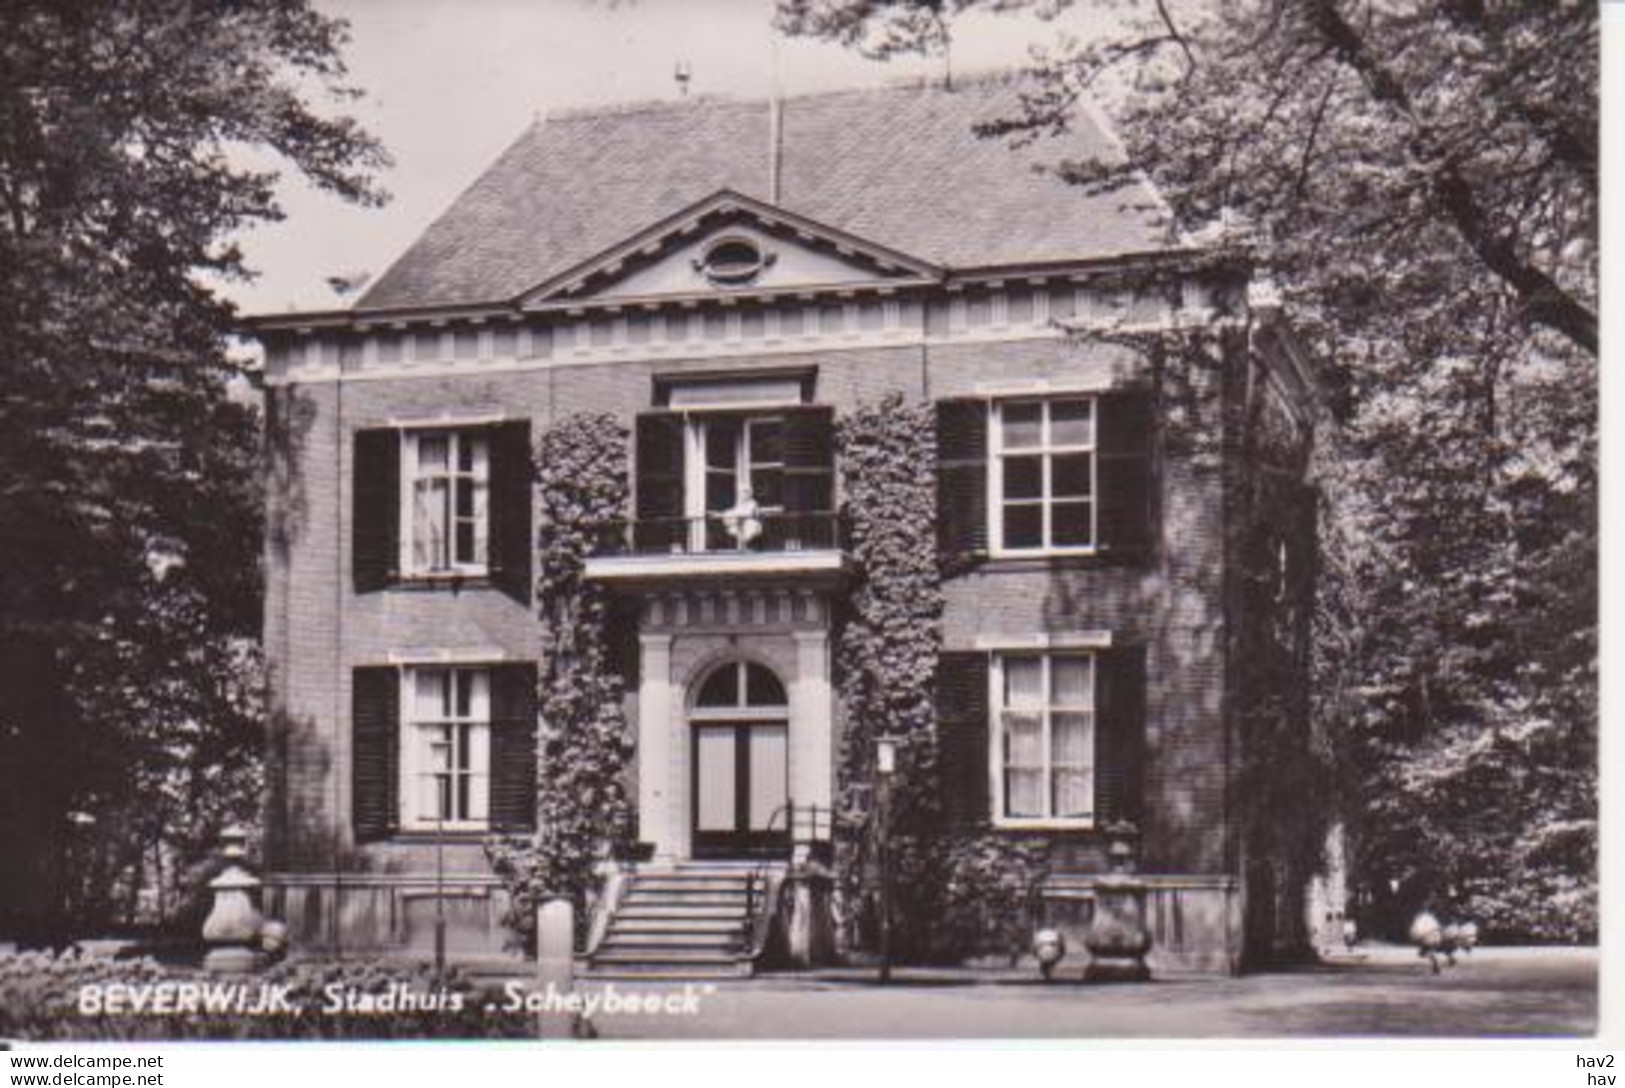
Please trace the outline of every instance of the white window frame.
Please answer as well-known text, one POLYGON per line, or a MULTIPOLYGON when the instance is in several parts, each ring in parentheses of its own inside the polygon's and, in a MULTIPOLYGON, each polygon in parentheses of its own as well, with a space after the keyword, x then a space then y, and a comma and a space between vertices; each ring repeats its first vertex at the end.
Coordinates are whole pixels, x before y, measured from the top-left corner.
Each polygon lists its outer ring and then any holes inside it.
POLYGON ((1098 816, 1099 742, 1098 680, 1100 663, 1099 654, 1087 651, 1064 651, 1022 652, 1002 651, 991 654, 989 673, 989 736, 988 759, 993 826, 1006 829, 1089 829, 1096 825, 1098 816), (1057 817, 1052 814, 1014 817, 1006 814, 1004 748, 1004 663, 1011 658, 1041 661, 1041 737, 1045 808, 1053 807, 1052 777, 1055 769, 1052 717, 1057 710, 1072 713, 1088 712, 1090 757, 1088 781, 1089 815, 1080 817, 1057 817), (1089 659, 1090 692, 1087 707, 1058 707, 1052 703, 1051 670, 1055 658, 1089 659))
POLYGON ((1010 557, 1095 554, 1099 546, 1099 455, 1100 401, 1098 397, 1086 394, 1053 393, 1044 395, 995 398, 989 402, 988 431, 988 491, 989 553, 994 557, 1010 557), (1007 452, 1004 446, 1003 413, 1006 406, 1037 404, 1042 405, 1040 445, 1008 451, 1009 456, 1039 456, 1042 460, 1042 482, 1040 498, 1033 504, 1042 508, 1042 543, 1036 547, 1015 548, 1004 545, 1004 465, 1007 452), (1053 460, 1055 455, 1090 454, 1089 543, 1084 545, 1052 545, 1054 500, 1052 489, 1053 460), (1051 436, 1051 405, 1063 401, 1082 401, 1090 404, 1091 422, 1091 442, 1055 444, 1051 436))
MULTIPOLYGON (((687 416, 685 430, 687 446, 685 461, 684 498, 684 516, 687 520, 689 552, 708 552, 705 518, 714 512, 706 510, 707 477, 710 467, 707 458, 707 430, 711 423, 726 418, 740 421, 740 439, 735 448, 734 467, 737 501, 751 497, 752 441, 753 428, 760 423, 777 422, 781 429, 781 448, 779 462, 763 462, 760 467, 778 467, 781 477, 781 501, 784 464, 782 442, 784 415, 770 410, 705 414, 692 413, 687 416)), ((778 505, 760 507, 761 514, 783 514, 782 500, 778 505)))
POLYGON ((481 666, 412 665, 400 669, 399 825, 403 831, 482 831, 490 828, 490 762, 492 669, 481 666), (421 811, 419 803, 426 795, 428 777, 440 773, 430 758, 431 738, 428 731, 446 726, 468 726, 469 818, 443 818, 421 811), (444 674, 455 685, 462 676, 471 684, 469 715, 456 715, 454 694, 452 712, 432 718, 420 717, 417 696, 418 676, 429 673, 444 674))
POLYGON ((407 578, 424 579, 486 576, 490 570, 491 540, 491 445, 489 429, 479 427, 407 427, 401 430, 399 517, 399 568, 407 578), (422 475, 419 466, 419 444, 426 438, 445 438, 448 443, 448 474, 452 480, 451 508, 448 513, 446 546, 449 562, 446 566, 420 567, 416 561, 416 488, 422 475), (474 523, 476 555, 483 544, 484 560, 459 560, 455 557, 456 539, 455 490, 458 480, 465 478, 484 490, 484 512, 474 523), (464 443, 477 443, 473 471, 465 476, 455 469, 464 443))

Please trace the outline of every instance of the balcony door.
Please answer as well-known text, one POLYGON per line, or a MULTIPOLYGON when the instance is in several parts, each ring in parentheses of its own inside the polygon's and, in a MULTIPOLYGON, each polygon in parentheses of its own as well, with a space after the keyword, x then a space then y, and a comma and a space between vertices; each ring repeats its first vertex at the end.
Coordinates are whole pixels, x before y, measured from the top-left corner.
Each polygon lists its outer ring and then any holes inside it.
POLYGON ((737 857, 786 852, 788 848, 789 715, 785 688, 772 671, 756 663, 729 661, 704 676, 691 706, 693 851, 696 857, 737 857))
POLYGON ((832 549, 836 546, 834 422, 831 408, 819 405, 788 404, 745 408, 662 410, 641 413, 637 420, 635 456, 635 525, 631 547, 640 554, 703 552, 769 552, 832 549))
POLYGON ((784 481, 783 422, 779 415, 727 415, 695 416, 690 421, 691 475, 686 488, 686 515, 691 521, 689 549, 711 551, 749 550, 758 543, 784 509, 783 487, 784 481))

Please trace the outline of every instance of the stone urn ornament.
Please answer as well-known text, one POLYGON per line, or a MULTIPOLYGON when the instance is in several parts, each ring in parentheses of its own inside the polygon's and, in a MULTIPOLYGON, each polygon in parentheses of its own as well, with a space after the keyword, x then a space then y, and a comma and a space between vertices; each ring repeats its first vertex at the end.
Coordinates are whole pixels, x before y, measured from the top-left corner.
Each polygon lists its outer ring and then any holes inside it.
POLYGON ((725 529, 740 549, 749 549, 763 532, 760 507, 752 497, 745 496, 721 515, 725 529))
POLYGON ((1424 909, 1413 918, 1408 931, 1408 936, 1417 949, 1418 956, 1428 960, 1432 973, 1439 974, 1442 966, 1455 966, 1457 952, 1470 952, 1478 941, 1478 926, 1470 921, 1443 924, 1431 911, 1424 909))
POLYGON ((1146 886, 1134 871, 1135 847, 1138 831, 1131 823, 1119 822, 1107 827, 1109 872, 1094 881, 1095 903, 1085 945, 1092 957, 1084 972, 1084 982, 1147 982, 1152 974, 1144 958, 1152 946, 1152 937, 1146 921, 1146 886))
POLYGON ((278 961, 286 955, 288 948, 288 931, 285 923, 272 919, 267 919, 262 924, 259 936, 260 948, 267 961, 272 962, 278 961))
POLYGON ((221 855, 226 864, 223 870, 209 884, 214 896, 212 908, 202 927, 202 937, 211 948, 203 960, 204 968, 212 972, 227 974, 247 973, 256 969, 260 960, 259 949, 263 920, 253 900, 262 884, 246 867, 246 845, 248 834, 240 825, 232 825, 221 831, 221 855))
POLYGON ((1037 962, 1044 981, 1048 982, 1052 980, 1057 967, 1066 954, 1067 948, 1064 934, 1053 928, 1042 928, 1034 934, 1031 951, 1037 962))

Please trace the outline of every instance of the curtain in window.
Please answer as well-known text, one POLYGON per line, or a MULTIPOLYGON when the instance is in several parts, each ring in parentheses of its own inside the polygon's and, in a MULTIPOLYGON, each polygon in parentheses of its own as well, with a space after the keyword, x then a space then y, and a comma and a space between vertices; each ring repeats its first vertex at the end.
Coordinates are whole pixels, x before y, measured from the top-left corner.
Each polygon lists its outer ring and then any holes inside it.
POLYGON ((1090 815, 1092 810, 1091 783, 1092 715, 1085 712, 1055 711, 1051 718, 1053 752, 1052 779, 1054 815, 1058 817, 1082 817, 1090 815))
POLYGON ((1014 817, 1037 817, 1045 814, 1045 797, 1043 737, 1043 664, 1040 658, 1009 658, 1004 667, 1004 711, 1002 717, 1005 757, 1005 797, 1006 815, 1014 817))
POLYGON ((1042 716, 1040 712, 1022 712, 1006 711, 1003 719, 1006 751, 1005 782, 1006 815, 1014 817, 1039 817, 1044 815, 1044 778, 1042 744, 1042 716))
POLYGON ((450 479, 448 475, 449 463, 449 437, 424 435, 418 437, 416 445, 416 476, 413 489, 413 569, 418 570, 434 570, 446 566, 450 479))
POLYGON ((1052 815, 1059 817, 1088 817, 1093 811, 1092 783, 1094 739, 1093 716, 1093 658, 1058 656, 1050 660, 1051 693, 1051 795, 1052 815))
POLYGON ((455 545, 452 560, 454 564, 486 565, 488 553, 488 481, 487 446, 484 438, 464 434, 457 443, 457 474, 455 480, 455 545))

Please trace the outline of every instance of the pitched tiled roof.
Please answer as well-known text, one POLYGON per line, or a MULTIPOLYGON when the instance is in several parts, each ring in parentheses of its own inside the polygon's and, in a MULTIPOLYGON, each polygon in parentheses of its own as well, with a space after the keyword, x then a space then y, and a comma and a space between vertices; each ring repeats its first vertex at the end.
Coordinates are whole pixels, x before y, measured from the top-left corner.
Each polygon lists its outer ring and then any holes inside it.
MULTIPOLYGON (((948 269, 1090 259, 1166 248, 1170 240, 1155 196, 1139 184, 1101 193, 1066 184, 1039 166, 1113 153, 1114 145, 1086 114, 1078 117, 1072 132, 1013 150, 1006 140, 974 136, 975 123, 1020 115, 1016 87, 1005 79, 987 78, 954 86, 901 86, 790 97, 782 101, 781 207, 948 269)), ((725 188, 768 200, 770 110, 766 101, 698 99, 557 114, 532 126, 380 277, 356 306, 358 310, 504 301, 616 244, 624 238, 725 188)))

